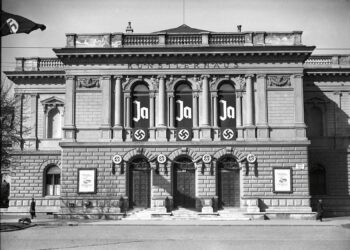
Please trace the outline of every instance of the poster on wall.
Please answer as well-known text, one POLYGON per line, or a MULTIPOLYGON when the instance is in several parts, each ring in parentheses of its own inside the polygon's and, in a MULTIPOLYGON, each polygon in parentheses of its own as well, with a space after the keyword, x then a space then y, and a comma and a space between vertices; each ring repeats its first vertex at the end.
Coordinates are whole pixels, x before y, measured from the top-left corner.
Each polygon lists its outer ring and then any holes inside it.
POLYGON ((90 168, 88 169, 78 169, 78 193, 96 193, 96 184, 97 170, 94 168, 90 168))
POLYGON ((292 169, 290 168, 274 168, 273 171, 273 192, 276 193, 292 193, 292 169))

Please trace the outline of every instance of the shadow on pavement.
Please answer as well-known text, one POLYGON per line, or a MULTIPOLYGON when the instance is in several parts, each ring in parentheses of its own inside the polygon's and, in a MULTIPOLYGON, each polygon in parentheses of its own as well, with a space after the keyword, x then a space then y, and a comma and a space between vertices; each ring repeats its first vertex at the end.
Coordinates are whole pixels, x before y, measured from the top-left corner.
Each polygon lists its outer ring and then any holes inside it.
POLYGON ((0 232, 7 232, 21 230, 31 227, 36 226, 36 224, 31 224, 15 223, 0 223, 0 232))

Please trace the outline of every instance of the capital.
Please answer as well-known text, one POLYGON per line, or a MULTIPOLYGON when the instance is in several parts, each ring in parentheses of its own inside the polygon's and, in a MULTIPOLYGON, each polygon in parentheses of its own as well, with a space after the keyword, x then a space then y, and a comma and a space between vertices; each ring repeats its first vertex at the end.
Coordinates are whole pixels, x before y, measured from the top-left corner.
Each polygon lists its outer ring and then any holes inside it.
POLYGON ((123 76, 121 75, 114 75, 113 78, 117 80, 121 80, 123 76))
POLYGON ((103 75, 102 78, 102 80, 110 80, 111 79, 111 75, 103 75))
POLYGON ((75 76, 73 75, 66 75, 65 78, 67 80, 75 80, 75 76))
POLYGON ((262 79, 260 78, 265 79, 266 79, 266 74, 258 74, 256 76, 258 79, 262 79))
POLYGON ((166 75, 158 75, 157 77, 159 80, 162 79, 164 80, 166 77, 166 75))
POLYGON ((303 78, 303 74, 294 74, 293 77, 296 78, 301 78, 302 79, 303 78))
POLYGON ((248 79, 250 79, 254 77, 254 74, 247 74, 244 76, 248 79))

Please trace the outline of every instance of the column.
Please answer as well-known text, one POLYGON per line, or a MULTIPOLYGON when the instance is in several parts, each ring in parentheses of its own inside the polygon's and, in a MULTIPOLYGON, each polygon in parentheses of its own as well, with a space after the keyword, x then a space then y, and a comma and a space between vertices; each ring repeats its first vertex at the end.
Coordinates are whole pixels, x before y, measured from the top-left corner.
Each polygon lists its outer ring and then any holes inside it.
POLYGON ((76 131, 75 122, 75 93, 76 89, 75 76, 68 75, 67 77, 66 75, 66 84, 65 103, 65 107, 64 128, 63 126, 64 134, 64 141, 75 141, 75 135, 76 131))
POLYGON ((220 130, 218 126, 218 96, 217 92, 216 92, 212 94, 212 98, 213 114, 212 118, 213 120, 213 131, 214 129, 213 137, 214 137, 213 139, 217 141, 220 140, 220 130))
POLYGON ((267 88, 266 75, 257 75, 257 114, 257 135, 258 139, 265 139, 269 137, 269 131, 267 117, 267 88))
POLYGON ((172 141, 176 141, 175 132, 174 114, 175 110, 174 109, 174 93, 172 92, 168 94, 169 113, 169 140, 172 141))
POLYGON ((36 113, 38 112, 37 107, 38 94, 36 93, 34 94, 30 94, 30 105, 31 109, 30 114, 30 128, 29 126, 30 131, 29 136, 26 140, 27 141, 26 146, 27 149, 36 150, 38 145, 37 125, 38 114, 36 113))
POLYGON ((131 121, 131 98, 130 93, 125 93, 125 102, 126 106, 125 115, 125 125, 126 139, 127 141, 131 141, 132 139, 131 134, 132 136, 131 121))
POLYGON ((101 115, 102 120, 101 127, 100 126, 101 134, 101 138, 99 138, 103 141, 109 141, 111 138, 111 76, 102 76, 101 80, 102 92, 102 111, 101 109, 102 117, 101 115))
POLYGON ((242 112, 242 92, 236 92, 236 117, 237 135, 237 140, 241 140, 244 138, 243 133, 243 126, 242 117, 243 119, 242 112))
POLYGON ((158 98, 158 115, 157 134, 157 140, 161 141, 165 141, 167 140, 166 125, 165 121, 165 117, 166 111, 165 113, 166 108, 165 97, 166 99, 165 82, 165 76, 159 76, 158 98))
POLYGON ((122 115, 123 113, 122 108, 123 104, 122 99, 122 85, 121 81, 122 77, 121 75, 117 75, 119 76, 115 76, 115 91, 114 102, 115 120, 113 130, 113 141, 123 141, 123 136, 122 115))
POLYGON ((150 125, 149 132, 149 140, 151 141, 155 141, 155 107, 155 93, 153 92, 151 92, 149 96, 150 100, 149 99, 150 104, 149 119, 149 127, 150 125))
POLYGON ((254 91, 252 79, 253 76, 251 75, 246 75, 246 108, 247 116, 245 130, 245 136, 247 139, 251 139, 255 138, 255 127, 253 121, 254 123, 254 106, 253 97, 254 99, 253 91, 254 91))
POLYGON ((159 76, 158 101, 158 127, 164 127, 166 126, 165 121, 165 93, 165 76, 159 76))
POLYGON ((202 116, 201 133, 201 140, 211 140, 211 132, 209 116, 210 112, 209 103, 210 105, 209 94, 209 88, 208 75, 203 75, 202 78, 202 99, 201 112, 202 116))
POLYGON ((208 76, 204 75, 203 77, 202 75, 202 108, 201 106, 202 112, 202 125, 203 127, 207 126, 208 127, 210 126, 209 121, 209 89, 208 76))
POLYGON ((199 127, 198 120, 198 101, 199 93, 197 92, 193 92, 193 100, 192 104, 193 118, 193 140, 199 140, 199 127))
POLYGON ((306 140, 306 127, 304 121, 304 107, 303 86, 303 75, 301 74, 297 74, 292 77, 292 79, 294 88, 294 92, 295 112, 295 138, 298 140, 306 140))
POLYGON ((174 95, 175 94, 171 93, 169 95, 169 113, 170 111, 169 120, 169 124, 170 128, 174 128, 175 124, 174 123, 174 95))
POLYGON ((218 114, 217 116, 218 110, 218 100, 217 102, 218 96, 216 92, 215 95, 214 93, 212 97, 213 101, 213 124, 214 128, 217 128, 218 126, 218 114))
POLYGON ((130 128, 131 126, 130 122, 131 118, 131 98, 130 93, 127 93, 125 97, 126 101, 126 109, 125 126, 126 128, 130 128))

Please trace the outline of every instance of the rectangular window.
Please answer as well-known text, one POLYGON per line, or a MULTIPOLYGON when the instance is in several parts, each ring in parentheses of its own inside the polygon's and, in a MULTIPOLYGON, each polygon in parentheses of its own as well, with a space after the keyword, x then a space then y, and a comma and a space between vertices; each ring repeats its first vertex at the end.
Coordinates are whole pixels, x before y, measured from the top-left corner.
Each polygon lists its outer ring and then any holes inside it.
POLYGON ((46 177, 46 195, 51 196, 56 196, 60 195, 60 174, 47 174, 46 177))

